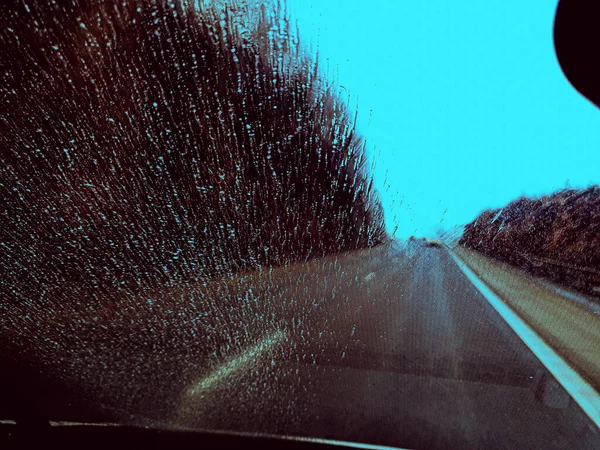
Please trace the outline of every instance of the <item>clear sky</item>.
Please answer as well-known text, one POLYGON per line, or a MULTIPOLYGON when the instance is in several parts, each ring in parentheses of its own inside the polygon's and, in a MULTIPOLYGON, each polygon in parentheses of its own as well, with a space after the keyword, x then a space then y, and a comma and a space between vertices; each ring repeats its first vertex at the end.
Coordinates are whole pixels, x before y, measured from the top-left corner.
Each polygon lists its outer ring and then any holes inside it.
POLYGON ((566 186, 581 187, 600 182, 600 111, 574 90, 562 73, 555 56, 552 40, 552 27, 556 2, 551 0, 504 0, 499 2, 443 0, 416 1, 412 0, 290 0, 291 13, 298 23, 301 39, 319 52, 323 69, 329 64, 329 76, 336 72, 340 84, 349 91, 359 108, 359 131, 366 137, 377 164, 375 179, 383 200, 389 229, 398 225, 398 237, 431 235, 440 224, 446 227, 471 221, 482 209, 501 206, 521 195, 540 195, 566 186))

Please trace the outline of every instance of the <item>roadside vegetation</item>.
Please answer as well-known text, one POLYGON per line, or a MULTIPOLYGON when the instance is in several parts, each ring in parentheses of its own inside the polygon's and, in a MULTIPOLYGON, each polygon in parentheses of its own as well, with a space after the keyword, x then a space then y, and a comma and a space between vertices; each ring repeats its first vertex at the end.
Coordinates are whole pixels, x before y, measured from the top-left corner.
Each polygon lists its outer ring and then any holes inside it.
MULTIPOLYGON (((0 348, 0 365, 43 367, 45 374, 68 385, 91 405, 113 405, 112 409, 158 413, 139 395, 140 387, 154 383, 158 405, 176 397, 178 388, 214 363, 219 366, 249 346, 274 336, 293 336, 298 327, 302 342, 310 337, 304 325, 331 291, 341 293, 330 285, 362 286, 357 274, 352 284, 335 257, 379 245, 387 240, 381 204, 374 189, 364 141, 355 128, 357 108, 349 108, 334 80, 321 70, 309 48, 301 48, 297 31, 287 17, 284 1, 228 0, 209 2, 146 0, 80 0, 49 2, 0 1, 0 80, 0 348), (327 290, 315 291, 308 269, 323 263, 327 290), (148 367, 139 359, 150 351, 148 367)), ((324 326, 314 325, 320 339, 328 338, 324 326)), ((327 328, 339 318, 328 318, 327 328)))
MULTIPOLYGON (((195 8, 193 2, 170 5, 163 1, 95 2, 80 0, 63 7, 53 3, 37 3, 30 14, 21 2, 12 1, 2 6, 4 49, 0 62, 6 70, 0 121, 0 240, 3 257, 0 266, 0 287, 8 300, 61 296, 72 285, 103 298, 136 290, 283 265, 349 250, 374 246, 386 240, 382 209, 366 165, 365 143, 354 128, 356 111, 348 109, 334 84, 322 75, 316 60, 299 46, 297 35, 278 2, 252 9, 253 1, 234 0, 195 8)), ((88 294, 74 293, 76 300, 88 294)))
POLYGON ((538 276, 542 276, 569 287, 600 298, 600 186, 592 186, 586 189, 564 189, 549 195, 536 198, 521 197, 502 208, 483 211, 472 223, 466 225, 460 244, 518 267, 538 276))

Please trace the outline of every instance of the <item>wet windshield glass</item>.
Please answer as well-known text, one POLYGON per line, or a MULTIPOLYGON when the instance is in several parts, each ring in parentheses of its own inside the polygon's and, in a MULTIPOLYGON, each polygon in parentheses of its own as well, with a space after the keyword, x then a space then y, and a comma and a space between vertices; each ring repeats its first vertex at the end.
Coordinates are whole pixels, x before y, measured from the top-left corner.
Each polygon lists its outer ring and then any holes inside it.
POLYGON ((0 7, 0 359, 0 421, 104 422, 165 428, 263 433, 415 448, 600 448, 600 214, 598 110, 569 86, 555 60, 550 33, 555 6, 546 3, 487 5, 441 1, 431 5, 384 1, 368 5, 359 2, 114 0, 37 2, 9 0, 0 7))

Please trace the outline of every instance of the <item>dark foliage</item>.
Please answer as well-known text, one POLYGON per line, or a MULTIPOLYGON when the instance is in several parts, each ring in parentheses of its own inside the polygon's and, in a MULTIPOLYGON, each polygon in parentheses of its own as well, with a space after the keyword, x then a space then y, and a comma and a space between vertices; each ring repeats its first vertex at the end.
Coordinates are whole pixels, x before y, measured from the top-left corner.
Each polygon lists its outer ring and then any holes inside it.
POLYGON ((595 186, 585 189, 567 189, 539 198, 520 198, 510 203, 505 208, 484 211, 476 220, 466 226, 460 243, 494 257, 565 283, 574 287, 597 294, 594 288, 600 284, 600 212, 600 187, 595 186))
POLYGON ((282 264, 346 250, 377 245, 385 239, 382 211, 364 167, 364 144, 354 131, 353 121, 333 88, 319 79, 317 65, 302 54, 279 7, 249 10, 247 5, 194 8, 166 1, 72 1, 3 3, 0 13, 0 243, 1 249, 0 280, 3 298, 31 298, 53 290, 64 293, 74 285, 95 297, 136 288, 282 264))

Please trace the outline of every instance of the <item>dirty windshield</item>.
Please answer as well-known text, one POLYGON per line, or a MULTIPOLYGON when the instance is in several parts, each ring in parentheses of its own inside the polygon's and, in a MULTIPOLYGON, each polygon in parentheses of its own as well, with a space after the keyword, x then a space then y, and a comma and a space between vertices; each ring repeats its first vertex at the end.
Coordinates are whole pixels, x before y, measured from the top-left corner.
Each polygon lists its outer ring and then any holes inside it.
POLYGON ((6 0, 0 8, 0 424, 47 423, 59 427, 67 423, 115 424, 167 429, 208 430, 331 440, 405 448, 600 449, 600 127, 600 111, 570 86, 557 63, 551 39, 555 2, 486 2, 178 0, 81 0, 45 2, 6 0))

